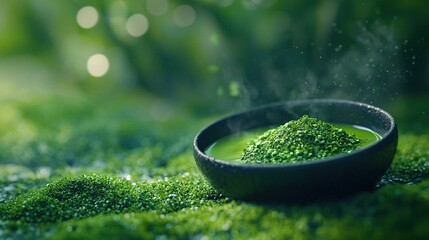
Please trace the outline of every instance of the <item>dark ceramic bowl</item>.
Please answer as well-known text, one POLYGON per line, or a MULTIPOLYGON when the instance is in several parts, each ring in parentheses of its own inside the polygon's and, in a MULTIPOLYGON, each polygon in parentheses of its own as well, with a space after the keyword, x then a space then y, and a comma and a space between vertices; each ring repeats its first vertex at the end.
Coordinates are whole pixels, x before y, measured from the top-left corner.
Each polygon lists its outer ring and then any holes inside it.
POLYGON ((398 137, 397 128, 394 120, 391 115, 379 108, 363 103, 342 100, 320 99, 284 102, 265 106, 240 113, 218 120, 200 131, 194 139, 194 156, 198 167, 211 184, 219 191, 226 196, 237 199, 257 201, 303 202, 340 197, 361 191, 365 191, 373 189, 392 162, 396 150, 398 137), (291 120, 297 119, 305 114, 332 123, 359 125, 370 129, 380 134, 382 138, 376 142, 347 154, 341 154, 310 162, 289 164, 247 164, 225 161, 208 156, 205 152, 213 143, 226 136, 240 132, 263 127, 283 124, 291 120))

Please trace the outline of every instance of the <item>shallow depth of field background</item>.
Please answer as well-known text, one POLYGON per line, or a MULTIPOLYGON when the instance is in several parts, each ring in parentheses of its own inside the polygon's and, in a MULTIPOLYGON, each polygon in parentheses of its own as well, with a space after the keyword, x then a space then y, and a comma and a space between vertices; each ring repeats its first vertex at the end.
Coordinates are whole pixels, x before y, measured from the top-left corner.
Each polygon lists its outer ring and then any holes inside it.
POLYGON ((1 96, 25 94, 20 86, 30 86, 36 92, 43 92, 50 87, 77 88, 90 92, 127 91, 139 89, 142 95, 155 95, 161 100, 153 105, 161 118, 167 118, 178 111, 189 110, 196 114, 219 114, 269 102, 305 98, 340 98, 357 100, 380 105, 390 102, 405 94, 427 93, 429 86, 429 18, 427 1, 341 1, 337 0, 314 1, 237 0, 207 1, 150 0, 144 1, 76 1, 9 1, 3 4, 0 13, 0 66, 1 96))
POLYGON ((425 0, 286 0, 138 0, 57 1, 53 0, 5 0, 0 5, 0 239, 309 239, 429 239, 429 108, 429 2, 425 0), (336 98, 360 101, 378 106, 390 112, 398 122, 399 134, 398 150, 391 166, 373 191, 353 195, 344 199, 300 205, 249 203, 227 198, 213 189, 197 169, 192 156, 192 140, 199 130, 221 116, 272 102, 307 98, 336 98))

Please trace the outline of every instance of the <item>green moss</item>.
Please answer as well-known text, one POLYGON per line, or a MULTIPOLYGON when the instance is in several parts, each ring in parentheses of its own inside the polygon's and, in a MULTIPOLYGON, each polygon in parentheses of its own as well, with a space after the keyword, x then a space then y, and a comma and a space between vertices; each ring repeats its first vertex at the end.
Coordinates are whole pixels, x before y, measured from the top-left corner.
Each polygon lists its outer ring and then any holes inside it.
POLYGON ((108 238, 147 239, 163 238, 201 238, 205 237, 219 239, 329 239, 391 239, 423 239, 428 236, 429 231, 426 227, 429 222, 425 215, 429 210, 429 180, 415 185, 388 186, 376 192, 359 194, 352 198, 348 198, 333 202, 317 203, 301 206, 265 205, 251 204, 234 201, 218 205, 195 208, 163 214, 153 211, 142 213, 128 213, 116 215, 102 216, 80 220, 75 220, 62 223, 54 233, 52 239, 90 239, 95 237, 108 238), (417 215, 413 209, 418 206, 422 213, 417 215))
POLYGON ((41 188, 22 195, 2 205, 0 209, 4 220, 13 222, 38 223, 58 222, 74 218, 79 219, 100 214, 121 213, 121 212, 154 210, 163 213, 173 212, 185 208, 200 206, 219 202, 219 195, 208 184, 198 177, 192 176, 188 173, 172 178, 167 177, 160 179, 136 183, 125 180, 96 175, 86 176, 71 179, 65 178, 41 188))
MULTIPOLYGON (((156 238, 203 239, 319 239, 428 239, 427 218, 429 198, 429 139, 428 133, 407 132, 406 127, 401 130, 397 153, 391 166, 377 188, 370 192, 356 194, 347 198, 301 205, 252 203, 229 200, 217 193, 199 173, 192 157, 192 139, 197 130, 209 121, 188 116, 158 123, 149 117, 150 101, 141 101, 140 94, 136 97, 112 94, 108 98, 82 95, 71 97, 52 96, 44 98, 8 101, 0 103, 0 239, 152 239, 156 238)), ((412 119, 423 124, 428 124, 420 119, 412 119)))
POLYGON ((429 135, 426 134, 418 136, 409 134, 404 134, 400 136, 397 152, 391 166, 381 180, 380 185, 396 183, 409 184, 413 184, 429 178, 429 135))
POLYGON ((300 119, 290 121, 274 129, 270 129, 253 141, 244 149, 243 154, 239 157, 238 161, 251 164, 260 163, 293 163, 319 159, 337 154, 350 152, 359 146, 360 141, 357 137, 348 134, 342 129, 333 127, 332 125, 311 117, 304 115, 300 119))
POLYGON ((147 110, 143 111, 136 96, 112 96, 108 100, 102 96, 56 97, 3 103, 0 108, 0 135, 1 139, 0 150, 0 164, 15 164, 35 169, 47 166, 53 170, 68 168, 86 168, 96 172, 103 171, 109 173, 118 171, 129 172, 129 169, 134 169, 135 174, 152 174, 151 171, 166 165, 170 159, 182 154, 192 142, 192 131, 185 131, 187 124, 192 127, 191 123, 184 123, 179 117, 169 122, 156 122, 148 116, 147 110), (181 126, 182 131, 178 130, 177 125, 181 126))

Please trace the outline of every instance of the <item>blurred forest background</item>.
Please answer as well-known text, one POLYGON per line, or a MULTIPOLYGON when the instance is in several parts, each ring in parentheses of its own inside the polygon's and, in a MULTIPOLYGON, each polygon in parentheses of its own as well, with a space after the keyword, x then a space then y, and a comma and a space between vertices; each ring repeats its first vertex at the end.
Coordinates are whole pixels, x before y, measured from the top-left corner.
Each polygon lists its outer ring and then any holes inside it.
POLYGON ((20 86, 42 95, 47 88, 64 89, 78 89, 86 92, 107 94, 118 91, 138 91, 142 95, 149 95, 159 99, 155 107, 160 111, 168 111, 172 109, 186 109, 196 114, 217 114, 275 101, 305 98, 344 98, 382 105, 394 100, 399 96, 429 92, 429 2, 425 0, 355 0, 351 1, 333 0, 291 0, 287 1, 271 0, 144 0, 139 1, 127 0, 85 1, 24 0, 2 1, 0 12, 0 98, 30 94, 20 86))

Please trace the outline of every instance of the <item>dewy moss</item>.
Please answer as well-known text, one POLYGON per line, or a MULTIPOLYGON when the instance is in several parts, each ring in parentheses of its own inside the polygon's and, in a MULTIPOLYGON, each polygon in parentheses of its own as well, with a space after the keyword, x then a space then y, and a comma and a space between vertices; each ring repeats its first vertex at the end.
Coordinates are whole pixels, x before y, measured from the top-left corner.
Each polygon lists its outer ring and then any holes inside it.
POLYGON ((270 129, 251 142, 243 152, 238 161, 251 164, 266 163, 294 163, 319 159, 341 153, 347 153, 358 148, 360 144, 360 140, 356 137, 347 133, 342 128, 337 128, 321 120, 304 115, 300 119, 291 121, 274 129, 270 129))

